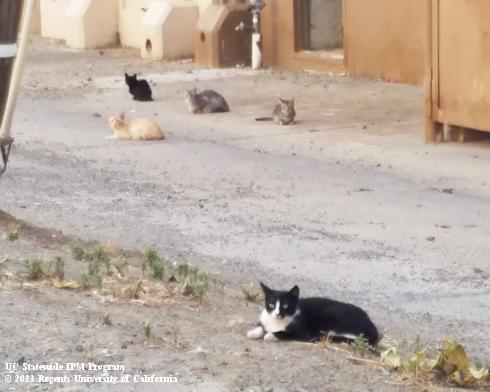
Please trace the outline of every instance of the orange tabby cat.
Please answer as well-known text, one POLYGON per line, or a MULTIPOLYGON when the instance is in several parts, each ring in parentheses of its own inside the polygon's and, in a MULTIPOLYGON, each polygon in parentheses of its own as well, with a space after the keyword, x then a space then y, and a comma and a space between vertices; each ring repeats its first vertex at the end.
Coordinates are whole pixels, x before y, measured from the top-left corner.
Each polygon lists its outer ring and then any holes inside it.
POLYGON ((150 140, 165 139, 165 134, 158 124, 149 118, 138 118, 125 121, 123 112, 118 116, 111 116, 108 120, 109 124, 115 133, 111 136, 106 137, 106 139, 120 139, 143 140, 150 140))

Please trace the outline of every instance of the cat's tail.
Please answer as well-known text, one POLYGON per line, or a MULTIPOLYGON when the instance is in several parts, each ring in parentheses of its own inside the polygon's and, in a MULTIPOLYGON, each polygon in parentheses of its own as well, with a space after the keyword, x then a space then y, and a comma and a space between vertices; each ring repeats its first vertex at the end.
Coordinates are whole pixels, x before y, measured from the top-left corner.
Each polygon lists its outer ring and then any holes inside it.
POLYGON ((273 121, 273 117, 258 117, 260 118, 255 118, 255 121, 273 121))

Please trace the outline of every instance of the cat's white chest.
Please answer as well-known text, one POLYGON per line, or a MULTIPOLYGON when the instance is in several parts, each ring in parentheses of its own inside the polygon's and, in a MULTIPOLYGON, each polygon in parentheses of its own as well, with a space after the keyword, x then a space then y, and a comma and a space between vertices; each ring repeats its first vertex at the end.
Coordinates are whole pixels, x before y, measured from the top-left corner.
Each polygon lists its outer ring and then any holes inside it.
POLYGON ((264 309, 261 313, 259 320, 261 324, 266 332, 274 333, 276 332, 285 331, 292 318, 291 317, 279 318, 275 317, 274 315, 269 313, 264 309))

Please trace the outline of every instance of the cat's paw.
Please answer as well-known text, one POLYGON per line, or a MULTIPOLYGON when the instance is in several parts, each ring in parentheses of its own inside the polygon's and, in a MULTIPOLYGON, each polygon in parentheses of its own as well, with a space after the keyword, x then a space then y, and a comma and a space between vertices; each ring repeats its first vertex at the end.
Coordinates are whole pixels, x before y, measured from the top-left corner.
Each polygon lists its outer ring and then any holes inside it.
POLYGON ((271 333, 269 332, 264 335, 264 341, 268 341, 270 342, 274 341, 278 341, 278 338, 273 334, 275 333, 271 333))
POLYGON ((263 337, 264 335, 264 329, 260 326, 255 328, 254 329, 247 332, 247 338, 252 339, 259 339, 263 337))

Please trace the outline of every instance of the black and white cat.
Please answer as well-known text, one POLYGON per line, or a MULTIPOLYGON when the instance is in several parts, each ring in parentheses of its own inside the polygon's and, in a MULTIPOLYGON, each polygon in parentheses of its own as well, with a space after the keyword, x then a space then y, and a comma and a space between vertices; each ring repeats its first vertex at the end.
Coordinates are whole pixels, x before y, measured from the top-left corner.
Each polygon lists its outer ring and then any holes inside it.
POLYGON ((265 308, 260 314, 258 326, 247 333, 247 337, 251 339, 263 339, 267 341, 282 340, 318 341, 322 336, 329 337, 334 342, 352 342, 358 336, 362 334, 369 344, 374 345, 378 342, 379 338, 377 329, 365 311, 351 304, 344 303, 325 298, 299 298, 299 289, 297 285, 288 291, 282 291, 274 290, 260 283, 265 296, 265 308))

